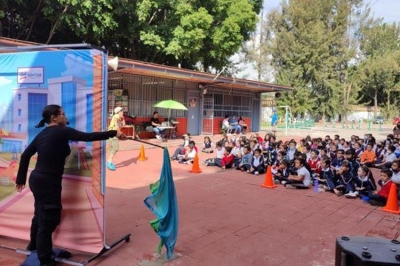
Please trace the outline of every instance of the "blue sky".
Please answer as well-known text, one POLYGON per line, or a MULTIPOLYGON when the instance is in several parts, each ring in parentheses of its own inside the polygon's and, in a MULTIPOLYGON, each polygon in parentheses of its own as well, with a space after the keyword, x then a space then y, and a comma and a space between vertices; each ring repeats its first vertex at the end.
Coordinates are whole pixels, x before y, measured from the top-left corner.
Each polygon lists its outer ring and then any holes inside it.
MULTIPOLYGON (((400 20, 400 0, 364 0, 366 4, 367 3, 370 3, 371 8, 371 12, 376 18, 381 17, 385 20, 383 21, 390 23, 395 22, 399 22, 400 20)), ((281 0, 264 0, 264 8, 267 12, 268 11, 272 8, 278 7, 281 0)), ((317 1, 319 0, 314 0, 317 1)))

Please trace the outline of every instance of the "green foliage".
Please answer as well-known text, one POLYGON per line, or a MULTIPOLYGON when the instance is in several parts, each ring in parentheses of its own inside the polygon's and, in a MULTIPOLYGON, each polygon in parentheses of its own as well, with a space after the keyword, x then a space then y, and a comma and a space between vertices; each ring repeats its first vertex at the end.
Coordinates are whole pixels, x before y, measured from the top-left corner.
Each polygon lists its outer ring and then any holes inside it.
POLYGON ((379 104, 382 108, 388 117, 396 115, 399 104, 400 92, 400 25, 395 23, 390 25, 384 23, 382 24, 374 24, 368 27, 363 28, 361 32, 362 36, 360 44, 360 48, 363 61, 360 64, 360 79, 362 83, 363 91, 363 101, 374 101, 375 113, 379 104))
POLYGON ((302 115, 306 113, 316 116, 336 117, 339 113, 345 117, 351 106, 359 101, 358 93, 361 89, 360 77, 361 72, 354 64, 359 44, 358 39, 369 15, 369 9, 365 9, 361 0, 323 0, 319 1, 307 0, 291 0, 282 2, 279 9, 273 10, 267 14, 269 38, 266 44, 272 59, 272 65, 276 72, 275 78, 278 83, 292 86, 295 90, 278 101, 278 104, 286 104, 290 106, 294 115, 302 115))
POLYGON ((179 0, 175 1, 167 0, 35 0, 28 1, 18 0, 16 1, 0 1, 0 29, 3 36, 37 42, 56 43, 70 43, 85 42, 100 46, 105 46, 111 54, 164 64, 175 65, 181 63, 182 67, 193 68, 200 62, 207 72, 210 68, 222 69, 228 63, 227 58, 235 53, 240 47, 243 41, 248 40, 250 33, 254 31, 257 20, 257 14, 261 8, 262 0, 220 0, 194 1, 179 0))

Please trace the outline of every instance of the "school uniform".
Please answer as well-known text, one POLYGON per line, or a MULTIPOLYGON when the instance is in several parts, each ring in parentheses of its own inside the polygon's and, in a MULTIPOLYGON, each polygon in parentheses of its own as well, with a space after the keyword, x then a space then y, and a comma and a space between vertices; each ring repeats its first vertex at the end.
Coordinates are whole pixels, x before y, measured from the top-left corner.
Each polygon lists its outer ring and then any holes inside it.
POLYGON ((376 184, 367 176, 363 178, 359 176, 358 177, 354 179, 354 184, 355 190, 359 195, 368 196, 372 195, 372 191, 375 191, 376 189, 376 184), (357 190, 357 188, 361 189, 363 190, 357 190))
POLYGON ((203 144, 202 151, 208 153, 213 153, 213 150, 211 149, 213 144, 212 142, 207 142, 209 143, 204 142, 203 144))
POLYGON ((311 169, 314 173, 319 174, 321 171, 320 163, 320 159, 318 158, 314 160, 310 158, 310 159, 307 160, 307 162, 311 169))
POLYGON ((251 173, 259 172, 258 173, 260 174, 265 173, 265 168, 263 156, 260 155, 259 157, 253 156, 251 163, 252 168, 254 169, 251 173))
POLYGON ((290 161, 290 162, 294 160, 294 155, 296 151, 296 149, 288 149, 287 154, 286 156, 288 161, 290 161))
POLYGON ((384 157, 384 153, 385 149, 383 148, 379 148, 377 147, 374 152, 375 152, 376 162, 378 163, 382 162, 382 158, 384 157))
POLYGON ((352 192, 354 191, 353 180, 353 176, 350 171, 349 171, 342 174, 336 176, 336 181, 338 184, 336 187, 336 189, 346 193, 352 192))
POLYGON ((378 194, 372 194, 369 196, 371 205, 380 206, 384 206, 386 205, 390 190, 393 183, 391 180, 388 180, 388 181, 384 183, 382 181, 381 186, 381 190, 376 193, 378 194))
POLYGON ((344 158, 336 158, 331 162, 331 166, 336 169, 336 170, 340 168, 344 160, 344 158))
POLYGON ((236 169, 238 170, 249 171, 250 169, 252 158, 253 157, 252 153, 246 153, 248 154, 243 154, 242 157, 240 164, 238 165, 236 169))
POLYGON ((362 148, 358 148, 360 149, 355 150, 355 154, 357 159, 360 159, 363 153, 363 149, 362 148))
POLYGON ((236 168, 240 163, 241 159, 238 154, 239 154, 240 150, 240 148, 238 147, 234 147, 231 151, 231 153, 234 157, 233 162, 233 164, 236 168))
POLYGON ((396 173, 392 170, 393 174, 392 175, 392 179, 391 177, 392 182, 397 183, 395 184, 400 185, 400 171, 396 173))
POLYGON ((360 164, 355 160, 348 160, 348 161, 350 165, 350 171, 353 176, 357 176, 358 174, 358 170, 360 166, 360 164))
POLYGON ((334 172, 330 167, 328 167, 324 169, 321 169, 319 176, 323 183, 325 180, 327 187, 331 190, 333 190, 336 186, 337 185, 334 172))
POLYGON ((279 180, 280 182, 284 181, 288 181, 289 172, 288 168, 283 168, 285 169, 278 169, 277 173, 281 174, 279 176, 275 174, 273 175, 274 179, 275 180, 279 180))

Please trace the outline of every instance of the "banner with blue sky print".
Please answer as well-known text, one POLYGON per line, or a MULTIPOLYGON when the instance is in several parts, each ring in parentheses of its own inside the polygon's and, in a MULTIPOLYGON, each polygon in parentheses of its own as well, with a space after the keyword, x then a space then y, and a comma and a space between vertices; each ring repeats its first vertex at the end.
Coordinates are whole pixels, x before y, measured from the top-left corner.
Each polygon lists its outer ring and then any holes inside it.
MULTIPOLYGON (((62 106, 69 121, 69 126, 81 131, 102 131, 105 127, 106 109, 103 105, 106 94, 106 66, 107 55, 100 51, 92 49, 84 50, 59 50, 11 53, 0 54, 0 234, 8 237, 29 240, 30 226, 33 213, 34 198, 27 186, 21 194, 14 189, 20 156, 29 143, 44 128, 34 128, 40 120, 43 108, 49 104, 57 104, 62 106)), ((104 245, 104 162, 105 142, 70 142, 71 152, 66 161, 63 182, 62 201, 63 205, 62 220, 54 235, 54 246, 96 253, 100 251, 104 245)), ((36 155, 31 158, 30 171, 34 168, 36 161, 36 155)))

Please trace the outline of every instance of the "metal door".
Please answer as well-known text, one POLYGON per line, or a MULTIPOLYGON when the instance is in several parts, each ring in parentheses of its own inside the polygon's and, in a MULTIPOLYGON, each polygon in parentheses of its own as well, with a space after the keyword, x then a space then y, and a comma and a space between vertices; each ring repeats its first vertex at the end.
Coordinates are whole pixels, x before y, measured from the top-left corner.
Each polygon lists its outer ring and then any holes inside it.
POLYGON ((260 114, 261 110, 260 106, 261 104, 260 99, 253 99, 252 102, 252 107, 251 124, 251 128, 252 132, 256 132, 260 130, 260 114))
POLYGON ((202 131, 203 135, 213 135, 214 133, 214 118, 213 120, 214 114, 214 100, 213 95, 205 95, 203 101, 203 115, 202 120, 203 124, 202 131))
POLYGON ((188 91, 187 108, 188 108, 187 113, 187 132, 191 134, 192 135, 199 135, 200 133, 200 123, 201 119, 200 112, 200 96, 198 91, 188 91))

